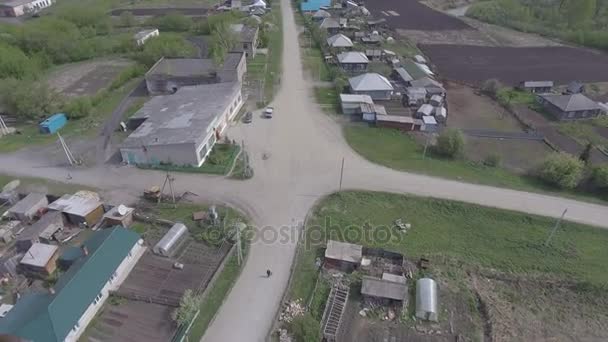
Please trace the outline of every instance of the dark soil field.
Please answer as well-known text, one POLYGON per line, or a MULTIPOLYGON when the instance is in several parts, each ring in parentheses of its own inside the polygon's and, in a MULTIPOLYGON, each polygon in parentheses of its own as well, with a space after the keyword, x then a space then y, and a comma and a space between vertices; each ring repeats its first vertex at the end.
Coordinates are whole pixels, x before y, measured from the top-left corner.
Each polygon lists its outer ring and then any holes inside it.
POLYGON ((116 9, 111 11, 110 14, 113 16, 120 16, 124 12, 131 12, 135 16, 160 16, 165 15, 169 13, 179 13, 186 16, 206 16, 210 9, 204 8, 187 8, 173 7, 171 8, 136 8, 116 9))
POLYGON ((429 31, 438 30, 453 30, 470 29, 470 27, 462 21, 456 18, 435 10, 415 0, 373 0, 366 3, 367 8, 371 11, 374 16, 378 18, 385 18, 390 26, 396 29, 429 30, 429 31))
POLYGON ((443 78, 477 85, 488 79, 495 78, 508 85, 515 85, 524 80, 552 80, 558 84, 565 84, 575 80, 586 82, 593 82, 608 81, 608 55, 594 52, 590 50, 566 47, 535 47, 523 48, 444 45, 420 45, 420 47, 436 67, 443 78))

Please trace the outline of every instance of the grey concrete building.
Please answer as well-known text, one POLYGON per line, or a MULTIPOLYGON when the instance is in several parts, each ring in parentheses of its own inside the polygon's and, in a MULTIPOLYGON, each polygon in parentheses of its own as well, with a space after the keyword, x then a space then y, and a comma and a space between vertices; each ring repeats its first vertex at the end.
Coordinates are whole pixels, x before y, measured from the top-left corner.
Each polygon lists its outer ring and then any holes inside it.
POLYGON ((134 132, 125 140, 120 150, 123 161, 130 164, 151 164, 168 163, 179 165, 201 166, 213 146, 229 122, 239 111, 243 103, 240 82, 184 87, 178 90, 175 94, 155 97, 148 101, 129 121, 129 127, 134 128, 134 132))
POLYGON ((204 84, 211 84, 237 81, 241 82, 246 71, 246 63, 244 54, 241 52, 228 53, 222 66, 217 66, 212 59, 193 59, 179 58, 175 59, 161 58, 145 75, 146 84, 149 94, 154 95, 172 94, 182 87, 199 85, 204 84))
POLYGON ((251 26, 242 24, 232 24, 231 29, 238 35, 238 41, 234 49, 235 52, 244 52, 247 58, 254 58, 256 54, 256 50, 258 45, 258 37, 259 31, 258 27, 251 26))

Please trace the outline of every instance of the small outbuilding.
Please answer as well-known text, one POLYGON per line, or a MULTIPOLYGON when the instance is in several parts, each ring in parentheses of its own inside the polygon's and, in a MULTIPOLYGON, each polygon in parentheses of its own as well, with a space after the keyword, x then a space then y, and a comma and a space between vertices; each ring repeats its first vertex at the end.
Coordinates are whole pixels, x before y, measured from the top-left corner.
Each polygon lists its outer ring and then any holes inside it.
POLYGON ((435 117, 431 116, 423 116, 422 118, 423 124, 421 128, 421 131, 430 132, 436 132, 438 128, 438 125, 436 120, 435 117))
POLYGON ((438 288, 436 283, 433 279, 427 278, 422 278, 417 281, 416 286, 416 317, 420 319, 437 322, 438 320, 438 288))
POLYGON ((435 108, 434 115, 437 122, 444 123, 447 121, 447 110, 445 107, 441 106, 435 108))
POLYGON ((41 212, 48 204, 48 200, 45 194, 39 193, 29 193, 26 197, 22 199, 7 211, 8 215, 14 219, 19 220, 25 222, 30 222, 36 217, 41 214, 41 212))
POLYGON ((75 225, 85 225, 89 227, 92 227, 99 222, 104 214, 103 205, 97 193, 86 191, 80 191, 73 195, 66 194, 48 206, 49 210, 59 211, 65 215, 67 221, 75 225))
POLYGON ((117 226, 121 226, 127 228, 133 223, 133 217, 134 209, 123 205, 119 205, 114 207, 107 212, 103 216, 103 225, 106 227, 117 226))
POLYGON ((414 118, 410 116, 394 115, 376 115, 376 127, 382 127, 398 129, 402 131, 419 131, 423 124, 422 120, 414 118))
POLYGON ((429 102, 432 106, 437 107, 442 105, 443 101, 443 97, 440 95, 432 95, 429 102))
POLYGON ((177 222, 171 228, 161 239, 153 248, 154 253, 165 257, 169 257, 173 255, 173 254, 181 244, 188 236, 188 230, 186 226, 182 223, 177 222))
POLYGON ((426 102, 427 92, 425 88, 421 88, 407 87, 405 94, 404 103, 411 107, 420 107, 426 102))
POLYGON ((138 32, 134 35, 134 39, 136 43, 137 46, 143 46, 147 40, 151 39, 151 38, 159 36, 159 30, 157 29, 149 29, 138 32))
POLYGON ((67 118, 66 114, 62 113, 57 113, 48 118, 40 123, 39 126, 40 133, 45 134, 54 134, 62 128, 67 124, 67 118))
POLYGON ((410 82, 410 86, 416 88, 424 88, 427 92, 427 96, 438 95, 444 96, 447 92, 441 83, 429 77, 424 77, 410 82))
POLYGON ((525 91, 538 94, 549 93, 551 92, 554 86, 554 81, 522 81, 518 86, 519 89, 525 91))
POLYGON ((379 299, 387 302, 396 301, 404 301, 407 297, 407 286, 405 282, 398 281, 394 281, 391 279, 381 279, 369 276, 363 276, 362 281, 361 294, 366 297, 375 299, 379 299))
POLYGON ((29 277, 45 278, 54 272, 56 268, 56 264, 59 249, 58 246, 39 243, 34 243, 25 254, 20 262, 18 269, 19 272, 29 277))
POLYGON ((321 9, 317 10, 312 16, 313 20, 317 20, 320 21, 326 18, 332 17, 331 16, 331 14, 325 10, 321 9))
POLYGON ((64 228, 64 222, 63 217, 60 212, 51 211, 43 215, 38 221, 31 225, 25 227, 17 237, 16 242, 16 247, 19 252, 25 252, 34 244, 40 242, 49 243, 53 240, 56 233, 64 228))
POLYGON ((328 240, 325 255, 325 265, 330 268, 338 269, 344 271, 352 271, 358 267, 362 258, 363 246, 344 242, 332 240, 328 240))
POLYGON ((361 114, 361 104, 368 104, 372 105, 374 100, 368 95, 344 94, 340 94, 340 101, 343 114, 351 115, 356 114, 361 114))
POLYGON ((419 118, 421 118, 425 116, 430 116, 433 114, 434 110, 433 106, 429 104, 424 104, 417 110, 416 115, 419 118))
POLYGON ((585 89, 585 85, 582 83, 578 81, 574 81, 570 83, 569 83, 566 89, 565 94, 577 94, 584 93, 585 89))

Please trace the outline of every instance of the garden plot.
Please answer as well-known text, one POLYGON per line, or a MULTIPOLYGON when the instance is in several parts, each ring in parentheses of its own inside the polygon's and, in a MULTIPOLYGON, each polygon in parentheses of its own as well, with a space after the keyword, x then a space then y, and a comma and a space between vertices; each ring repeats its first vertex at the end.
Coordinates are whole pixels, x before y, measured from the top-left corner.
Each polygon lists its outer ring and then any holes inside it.
POLYGON ((461 30, 469 28, 467 24, 456 18, 435 10, 415 0, 403 0, 399 1, 391 0, 376 0, 365 4, 375 17, 381 18, 385 18, 390 26, 396 29, 429 30, 461 30))
POLYGON ((48 82, 51 87, 57 91, 68 97, 88 96, 92 96, 96 94, 101 90, 108 87, 120 72, 133 63, 123 59, 105 59, 65 65, 51 73, 48 77, 48 82))

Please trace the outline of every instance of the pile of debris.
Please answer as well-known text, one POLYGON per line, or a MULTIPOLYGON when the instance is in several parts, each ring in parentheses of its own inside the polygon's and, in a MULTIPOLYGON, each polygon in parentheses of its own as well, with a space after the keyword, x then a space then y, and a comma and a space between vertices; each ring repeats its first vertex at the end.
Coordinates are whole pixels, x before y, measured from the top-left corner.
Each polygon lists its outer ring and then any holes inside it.
POLYGON ((285 329, 279 329, 279 342, 293 342, 293 341, 292 337, 287 333, 289 332, 285 329))
POLYGON ((303 304, 301 299, 296 299, 296 300, 288 302, 285 306, 279 317, 279 321, 289 323, 293 321, 293 319, 304 314, 306 310, 303 304))

